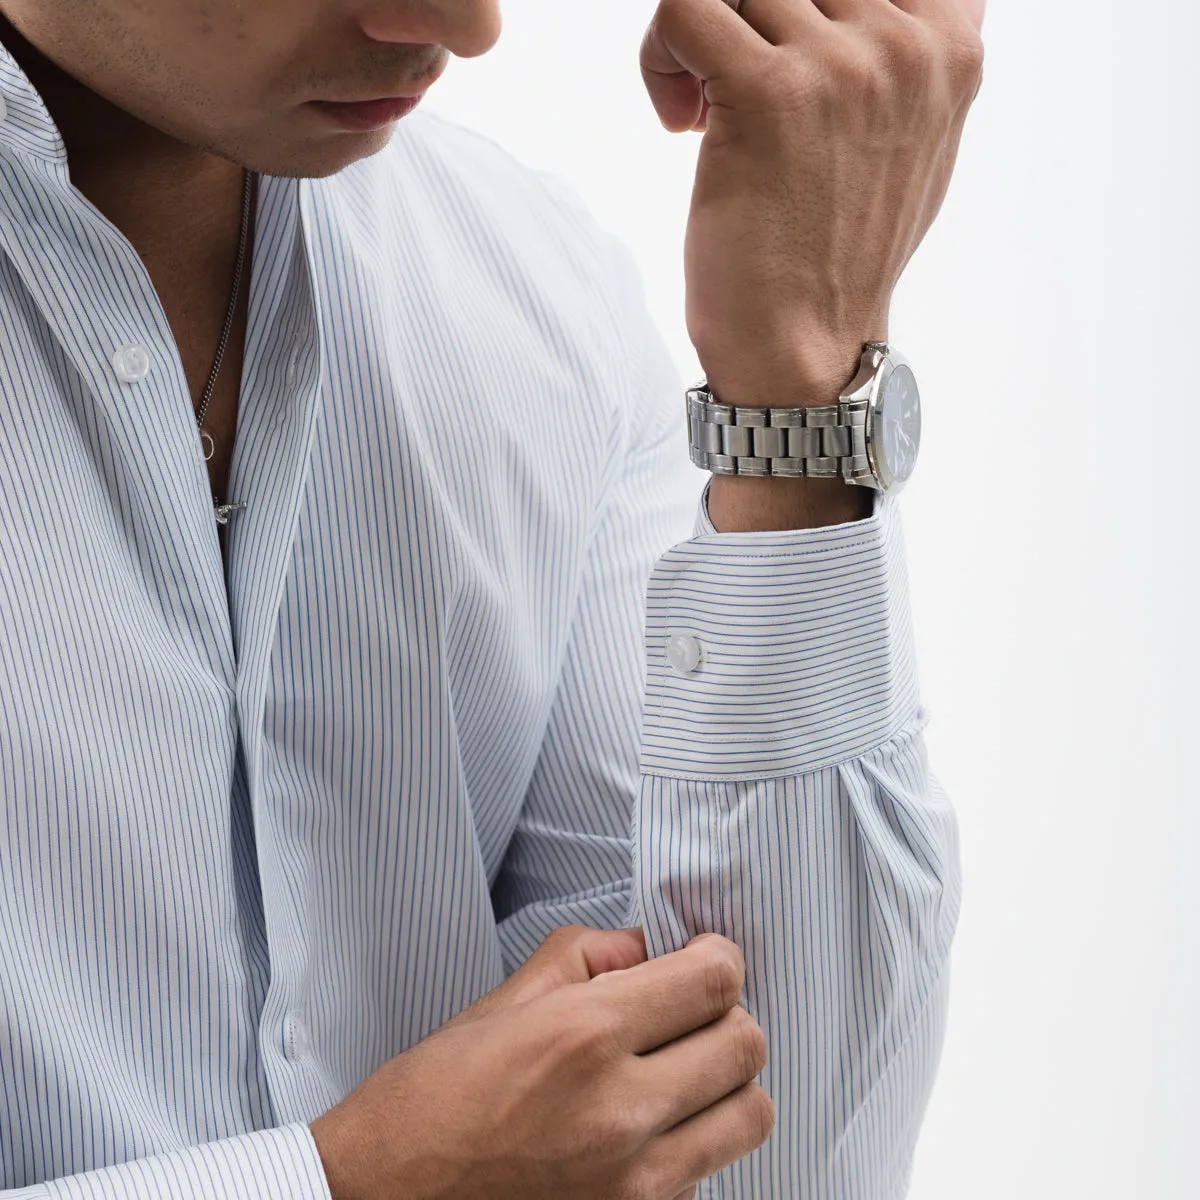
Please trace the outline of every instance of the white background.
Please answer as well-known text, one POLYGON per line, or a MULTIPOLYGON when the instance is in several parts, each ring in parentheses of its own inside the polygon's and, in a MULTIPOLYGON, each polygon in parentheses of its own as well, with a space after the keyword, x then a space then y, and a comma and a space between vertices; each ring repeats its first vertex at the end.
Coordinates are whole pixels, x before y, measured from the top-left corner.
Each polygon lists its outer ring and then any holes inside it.
MULTIPOLYGON (((1190 476, 1200 467, 1199 276, 1200 15, 1186 0, 992 0, 984 29, 988 63, 944 209, 896 291, 890 334, 917 369, 925 404, 924 455, 903 502, 930 750, 960 814, 966 895, 954 958, 954 1007, 941 1071, 920 1146, 912 1200, 1193 1200, 1200 1195, 1197 1003, 1197 785, 1185 759, 1195 740, 1197 651, 1190 476)), ((703 375, 684 328, 682 243, 700 134, 669 135, 658 122, 640 79, 636 55, 654 0, 509 0, 501 42, 486 57, 454 61, 425 104, 486 133, 532 165, 566 176, 600 219, 638 253, 655 315, 689 385, 703 375)))

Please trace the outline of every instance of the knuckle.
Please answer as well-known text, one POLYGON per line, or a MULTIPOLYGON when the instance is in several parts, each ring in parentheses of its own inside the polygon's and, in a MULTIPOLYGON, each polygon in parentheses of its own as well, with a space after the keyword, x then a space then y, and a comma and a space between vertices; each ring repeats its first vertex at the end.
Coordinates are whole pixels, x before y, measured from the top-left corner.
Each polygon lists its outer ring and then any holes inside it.
POLYGON ((725 948, 717 946, 713 949, 706 951, 703 970, 703 980, 708 1010, 714 1017, 724 1014, 738 1001, 744 977, 744 963, 738 950, 736 955, 725 948))
POLYGON ((973 96, 981 80, 984 66, 985 52, 984 43, 978 31, 968 23, 965 27, 951 35, 948 52, 951 70, 954 77, 960 81, 964 89, 973 96))
POLYGON ((577 1069, 587 1070, 592 1069, 609 1057, 610 1049, 614 1041, 614 1031, 611 1019, 604 1011, 573 1007, 567 1009, 559 1020, 554 1041, 560 1057, 577 1069))
POLYGON ((579 1040, 581 1045, 589 1054, 592 1061, 605 1062, 611 1059, 617 1046, 617 1019, 614 1013, 603 1011, 596 1011, 588 1014, 587 1019, 580 1022, 579 1040))
POLYGON ((753 1140, 753 1147, 759 1147, 769 1138, 775 1127, 775 1111, 773 1102, 769 1094, 760 1085, 752 1085, 748 1097, 747 1109, 748 1131, 753 1140))
POLYGON ((986 53, 985 43, 979 31, 973 26, 968 24, 957 43, 959 53, 966 64, 975 68, 982 68, 986 53))
POLYGON ((983 73, 984 59, 986 55, 983 44, 983 38, 972 28, 964 38, 964 43, 959 51, 959 66, 966 88, 972 99, 978 95, 979 87, 983 82, 983 73))
POLYGON ((624 1159, 642 1142, 649 1127, 649 1117, 644 1104, 635 1099, 627 1097, 602 1107, 594 1116, 590 1134, 592 1146, 604 1160, 624 1159))
POLYGON ((885 44, 887 61, 893 72, 903 78, 928 78, 933 75, 937 67, 938 49, 935 39, 927 33, 923 25, 915 21, 904 21, 891 27, 885 44))
POLYGON ((585 927, 577 925, 564 925, 552 930, 542 943, 542 947, 560 950, 574 945, 585 931, 585 927))
POLYGON ((876 52, 857 43, 844 49, 840 56, 836 78, 831 81, 836 90, 857 97, 876 95, 880 91, 882 83, 879 58, 876 52))
POLYGON ((759 1025, 747 1011, 739 1005, 732 1010, 734 1029, 734 1043, 738 1071, 742 1078, 749 1079, 758 1074, 765 1065, 767 1057, 767 1048, 765 1035, 759 1025))

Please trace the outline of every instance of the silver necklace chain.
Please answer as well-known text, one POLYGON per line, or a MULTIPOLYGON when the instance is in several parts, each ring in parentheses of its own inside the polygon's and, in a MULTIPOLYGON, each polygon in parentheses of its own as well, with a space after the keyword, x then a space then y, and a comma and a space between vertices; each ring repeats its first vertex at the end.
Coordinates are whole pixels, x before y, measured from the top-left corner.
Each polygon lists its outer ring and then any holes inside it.
POLYGON ((215 358, 210 371, 196 416, 197 425, 199 429, 205 460, 211 460, 215 451, 215 443, 210 433, 202 427, 210 405, 215 386, 231 332, 236 312, 248 241, 253 173, 246 169, 244 176, 241 227, 231 295, 215 358))
MULTIPOLYGON (((215 358, 210 371, 196 416, 202 451, 206 464, 215 455, 215 440, 203 426, 232 329, 237 307, 248 241, 253 173, 245 169, 244 176, 240 234, 231 295, 215 358)), ((246 508, 244 503, 217 503, 214 496, 214 517, 219 525, 226 525, 232 512, 246 508)))

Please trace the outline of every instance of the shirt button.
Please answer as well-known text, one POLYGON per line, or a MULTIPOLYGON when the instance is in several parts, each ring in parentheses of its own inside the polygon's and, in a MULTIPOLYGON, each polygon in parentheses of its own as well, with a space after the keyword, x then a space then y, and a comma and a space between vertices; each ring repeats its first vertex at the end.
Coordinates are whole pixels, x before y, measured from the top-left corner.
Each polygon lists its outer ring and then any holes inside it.
POLYGON ((288 1016, 285 1022, 285 1037, 284 1041, 285 1055, 289 1062, 294 1062, 306 1056, 310 1045, 307 1029, 303 1022, 294 1016, 288 1016))
POLYGON ((148 375, 150 368, 150 356, 147 348, 137 344, 131 344, 117 350, 112 359, 114 370, 121 381, 128 384, 139 382, 148 375))
POLYGON ((701 659, 701 647, 696 638, 689 634, 674 634, 667 639, 666 654, 671 666, 680 674, 686 675, 695 671, 701 659))

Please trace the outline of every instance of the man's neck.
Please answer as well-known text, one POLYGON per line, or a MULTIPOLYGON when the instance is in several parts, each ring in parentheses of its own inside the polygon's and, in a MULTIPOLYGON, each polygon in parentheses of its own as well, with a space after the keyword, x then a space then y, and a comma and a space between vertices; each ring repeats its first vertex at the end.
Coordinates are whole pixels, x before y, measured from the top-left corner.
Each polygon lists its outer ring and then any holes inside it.
POLYGON ((231 162, 179 142, 109 102, 66 73, 27 40, 0 13, 0 39, 39 92, 65 143, 71 180, 75 187, 131 241, 151 270, 184 268, 186 263, 226 256, 232 222, 234 238, 242 188, 243 169, 231 162))

